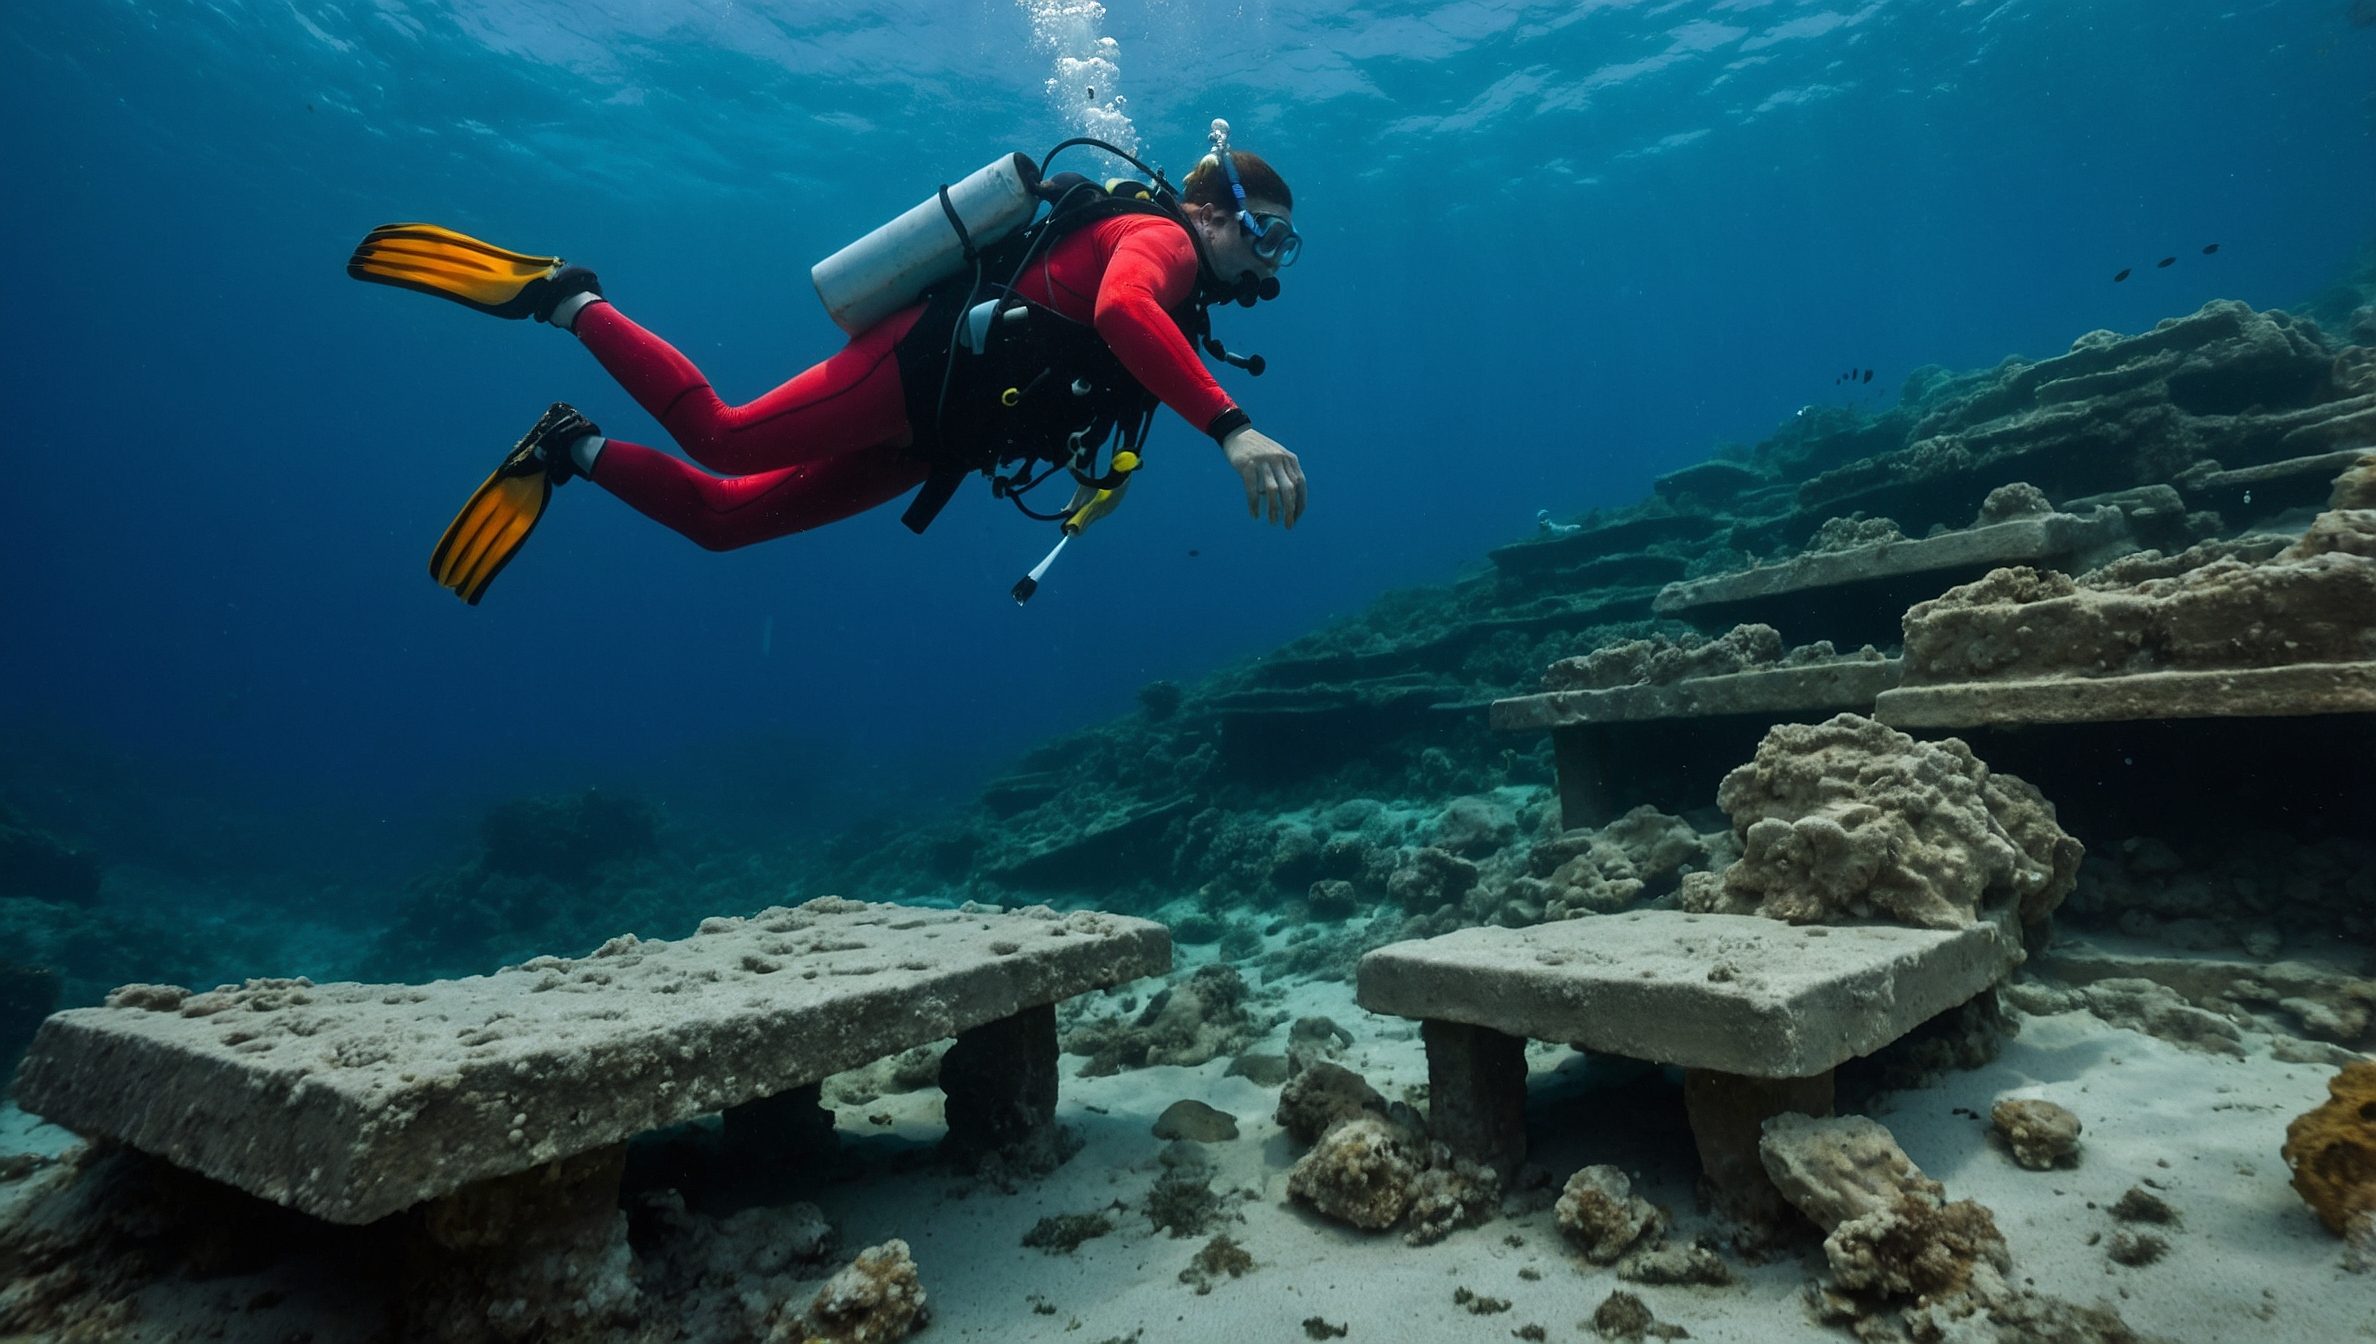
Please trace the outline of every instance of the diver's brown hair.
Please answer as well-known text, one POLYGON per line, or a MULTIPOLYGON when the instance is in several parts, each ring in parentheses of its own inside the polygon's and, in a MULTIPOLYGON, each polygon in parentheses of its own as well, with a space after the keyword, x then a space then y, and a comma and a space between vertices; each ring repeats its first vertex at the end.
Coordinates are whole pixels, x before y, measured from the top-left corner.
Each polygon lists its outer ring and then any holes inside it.
MULTIPOLYGON (((1231 158, 1249 201, 1262 201, 1293 209, 1292 193, 1278 173, 1260 157, 1247 151, 1231 150, 1231 158)), ((1208 153, 1186 177, 1181 194, 1182 201, 1189 205, 1217 204, 1234 210, 1235 204, 1228 177, 1214 155, 1208 153)))

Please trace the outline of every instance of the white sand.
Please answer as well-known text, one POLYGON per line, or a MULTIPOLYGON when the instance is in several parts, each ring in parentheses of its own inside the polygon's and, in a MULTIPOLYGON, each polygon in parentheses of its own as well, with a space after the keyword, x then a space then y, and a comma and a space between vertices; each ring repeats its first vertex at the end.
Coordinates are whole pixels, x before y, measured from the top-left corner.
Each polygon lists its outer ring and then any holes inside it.
MULTIPOLYGON (((1060 1114, 1087 1142, 1066 1167, 1011 1196, 902 1160, 940 1137, 937 1090, 891 1096, 841 1112, 845 1142, 869 1173, 815 1196, 851 1250, 897 1236, 911 1243, 935 1314, 927 1339, 1107 1341, 1302 1340, 1307 1316, 1350 1327, 1346 1340, 1503 1341, 1534 1323, 1552 1340, 1596 1338, 1579 1326, 1613 1289, 1637 1292, 1660 1317, 1707 1341, 1849 1340, 1809 1318, 1799 1293, 1821 1266, 1819 1252, 1748 1268, 1727 1288, 1654 1287, 1626 1283, 1569 1255, 1547 1212, 1492 1222, 1425 1248, 1331 1224, 1285 1200, 1293 1147, 1270 1119, 1278 1091, 1226 1076, 1219 1059, 1199 1068, 1151 1068, 1100 1079, 1065 1078, 1060 1114), (1201 1296, 1178 1278, 1204 1240, 1154 1233, 1138 1207, 1161 1169, 1150 1123, 1169 1103, 1190 1096, 1238 1116, 1241 1138, 1211 1146, 1216 1189, 1242 1192, 1227 1232, 1254 1256, 1258 1268, 1201 1296), (1043 1216, 1104 1209, 1118 1229, 1062 1255, 1021 1247, 1020 1237, 1043 1216), (1456 1288, 1512 1302, 1508 1311, 1477 1317, 1453 1302, 1456 1288)), ((2376 1276, 2344 1273, 2341 1250, 2289 1188, 2278 1150, 2288 1119, 2322 1100, 2329 1069, 2272 1060, 2264 1037, 2248 1035, 2249 1060, 2204 1056, 2073 1013, 2029 1020, 1996 1063, 1929 1090, 1892 1094, 1876 1115, 1950 1195, 1990 1206, 2015 1256, 2015 1278, 2074 1302, 2108 1301, 2137 1330, 2177 1341, 2327 1341, 2376 1338, 2376 1276), (2026 1172, 1988 1142, 1985 1113, 2006 1094, 2048 1097, 2084 1120, 2083 1161, 2075 1171, 2026 1172), (2102 1245, 2117 1225, 2102 1209, 2147 1177, 2183 1215, 2165 1259, 2140 1269, 2111 1265, 2102 1245)), ((1675 1212, 1681 1239, 1706 1228, 1692 1197, 1694 1165, 1672 1086, 1654 1071, 1583 1059, 1560 1045, 1535 1046, 1531 1115, 1536 1159, 1562 1177, 1586 1162, 1613 1162, 1637 1174, 1636 1189, 1675 1212)), ((1280 1007, 1290 1016, 1329 1015, 1358 1040, 1343 1059, 1391 1098, 1426 1078, 1414 1024, 1363 1014, 1342 983, 1292 986, 1280 1007)), ((155 1327, 145 1338, 196 1337, 209 1315, 243 1339, 250 1315, 231 1308, 272 1276, 195 1285, 165 1283, 143 1295, 155 1327)), ((56 1150, 64 1136, 9 1108, 0 1112, 0 1148, 56 1150)), ((314 1316, 318 1344, 343 1333, 314 1316)), ((1284 1051, 1284 1026, 1263 1049, 1284 1051)))

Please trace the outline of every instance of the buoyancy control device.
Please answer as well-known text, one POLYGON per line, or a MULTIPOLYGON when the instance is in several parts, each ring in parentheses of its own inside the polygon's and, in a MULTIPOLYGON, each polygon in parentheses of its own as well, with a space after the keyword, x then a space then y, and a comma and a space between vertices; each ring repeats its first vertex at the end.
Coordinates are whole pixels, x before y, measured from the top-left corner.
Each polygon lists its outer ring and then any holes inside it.
POLYGON ((1012 592, 1023 603, 1067 541, 1117 507, 1142 459, 1144 441, 1159 403, 1128 371, 1092 327, 1026 298, 1015 289, 1026 268, 1062 238, 1089 224, 1127 212, 1169 218, 1186 231, 1198 255, 1199 281, 1181 329, 1192 345, 1259 376, 1263 360, 1226 351, 1210 334, 1209 306, 1230 300, 1247 306, 1278 295, 1277 280, 1222 282, 1162 171, 1099 139, 1076 138, 1059 143, 1037 165, 1020 155, 1005 156, 818 264, 811 277, 835 322, 854 333, 922 298, 927 307, 897 347, 915 446, 933 470, 901 520, 922 533, 970 473, 980 472, 1025 515, 1061 525, 1058 545, 1012 592), (1117 179, 1101 185, 1073 172, 1046 175, 1055 155, 1076 146, 1100 149, 1135 166, 1148 180, 1117 179), (1070 502, 1052 514, 1034 511, 1023 496, 1062 474, 1076 486, 1070 502))

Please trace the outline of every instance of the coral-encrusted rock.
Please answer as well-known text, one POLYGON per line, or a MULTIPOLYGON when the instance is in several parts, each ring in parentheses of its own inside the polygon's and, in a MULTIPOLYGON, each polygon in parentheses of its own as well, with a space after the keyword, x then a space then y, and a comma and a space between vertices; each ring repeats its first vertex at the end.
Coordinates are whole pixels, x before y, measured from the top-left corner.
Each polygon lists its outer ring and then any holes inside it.
POLYGON ((1904 1154, 1886 1128, 1864 1117, 1813 1118, 1789 1113, 1767 1121, 1759 1157, 1785 1197, 1827 1232, 1824 1250, 1838 1288, 1870 1296, 1939 1299, 1964 1292, 1977 1272, 2009 1270, 2009 1256, 1989 1210, 1971 1201, 1946 1202, 1942 1186, 1926 1177, 1904 1154))
POLYGON ((1901 1197, 1890 1207, 1838 1225, 1823 1243, 1827 1261, 1840 1288, 1899 1297, 1946 1297, 1960 1292, 1970 1283, 1975 1267, 1984 1263, 2002 1273, 2010 1268, 2010 1257, 1988 1209, 1969 1200, 1946 1203, 1911 1195, 1901 1197))
POLYGON ((1479 867, 1441 848, 1430 846, 1418 850, 1407 864, 1394 872, 1387 882, 1388 895, 1407 909, 1417 912, 1431 911, 1445 904, 1457 902, 1477 885, 1480 874, 1479 867))
MULTIPOLYGON (((2376 508, 2376 453, 2361 458, 2336 478, 2327 508, 2334 511, 2376 508)), ((2376 351, 2362 351, 2364 366, 2376 374, 2376 351)))
POLYGON ((1134 1021, 1105 1016, 1085 1023, 1063 1038, 1065 1052, 1090 1057, 1080 1076, 1107 1076, 1126 1068, 1165 1064, 1192 1067, 1217 1057, 1245 1051, 1271 1024, 1254 1018, 1246 1007, 1247 988, 1235 968, 1216 962, 1199 968, 1186 982, 1158 993, 1134 1021))
POLYGON ((1994 1103, 1990 1116, 1995 1130, 2003 1136, 2018 1165, 2031 1170, 2047 1170, 2060 1165, 2075 1165, 2082 1125, 2077 1116, 2060 1105, 2040 1099, 2005 1098, 1994 1103))
POLYGON ((1497 1208, 1502 1187, 1500 1177, 1492 1168, 1454 1157, 1439 1144, 1431 1154, 1432 1164, 1416 1181, 1408 1209, 1409 1226, 1404 1235, 1405 1244, 1417 1246, 1438 1242, 1458 1227, 1478 1225, 1492 1218, 1497 1208))
POLYGON ((1687 634, 1678 641, 1662 636, 1619 643, 1552 663, 1542 675, 1542 689, 1549 691, 1599 689, 1639 685, 1662 685, 1689 678, 1726 675, 1773 666, 1785 656, 1781 637, 1772 625, 1744 624, 1713 640, 1687 634))
POLYGON ((2376 1239, 2376 1063, 2362 1061, 2347 1064, 2328 1084, 2331 1099, 2290 1122, 2281 1154, 2293 1172, 2292 1183, 2330 1232, 2359 1239, 2376 1239))
POLYGON ((1844 713, 1823 724, 1779 724, 1768 733, 1752 762, 1729 773, 1719 787, 1718 802, 1731 817, 1745 853, 1725 871, 1721 888, 1702 882, 1685 887, 1686 906, 1704 912, 1753 914, 1803 923, 1874 916, 1923 927, 1959 929, 2010 903, 2025 923, 2043 919, 2072 887, 2084 847, 2057 826, 2052 805, 2023 780, 1990 771, 1958 738, 1922 743, 1865 717, 1844 713))
POLYGON ((863 1251, 820 1289, 810 1305, 803 1344, 893 1344, 928 1322, 927 1296, 918 1279, 917 1269, 904 1240, 894 1239, 863 1251))
POLYGON ((1598 1165, 1581 1168, 1567 1182, 1553 1212, 1559 1228, 1592 1264, 1611 1264, 1647 1237, 1655 1237, 1664 1225, 1664 1216, 1649 1202, 1632 1194, 1627 1175, 1614 1166, 1598 1165))
POLYGON ((1420 1140, 1404 1128, 1380 1117, 1365 1116, 1332 1128, 1290 1171, 1289 1196, 1310 1205, 1321 1214, 1367 1230, 1383 1230, 1398 1221, 1412 1202, 1422 1167, 1420 1140))
POLYGON ((1384 1115, 1387 1101, 1358 1074, 1327 1061, 1314 1061, 1293 1075, 1282 1091, 1275 1119, 1298 1143, 1313 1143, 1339 1124, 1366 1115, 1384 1115))
POLYGON ((2267 667, 2309 662, 2376 660, 2376 513, 2364 508, 2323 513, 2300 543, 2266 561, 2216 560, 2174 575, 2123 584, 2098 575, 2085 582, 2024 567, 2004 568, 1909 609, 1904 618, 1906 685, 2069 676, 2095 677, 2160 671, 2267 667))

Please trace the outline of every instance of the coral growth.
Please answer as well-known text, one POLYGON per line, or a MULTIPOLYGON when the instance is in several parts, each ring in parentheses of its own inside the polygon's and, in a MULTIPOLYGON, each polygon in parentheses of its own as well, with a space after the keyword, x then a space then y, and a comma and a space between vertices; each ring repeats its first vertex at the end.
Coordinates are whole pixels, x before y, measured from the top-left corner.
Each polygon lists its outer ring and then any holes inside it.
POLYGON ((2376 1063, 2361 1061, 2345 1065, 2328 1083, 2329 1100, 2290 1122, 2281 1154, 2292 1171, 2292 1185, 2317 1213, 2322 1224, 2337 1236, 2376 1237, 2376 1063))
POLYGON ((1989 770, 1958 738, 1922 743, 1865 717, 1844 713, 1823 724, 1779 724, 1766 735, 1752 762, 1726 775, 1717 794, 1745 850, 1716 883, 1693 883, 1686 891, 1686 908, 1764 915, 1801 923, 1874 916, 1934 928, 1962 928, 1992 909, 2012 908, 2026 924, 2045 918, 2070 888, 2084 848, 2056 824, 2053 806, 2022 780, 1989 770))
POLYGON ((1236 969, 1219 962, 1198 968, 1185 982, 1156 993, 1134 1019, 1106 1015, 1083 1022, 1064 1037, 1064 1052, 1089 1058, 1079 1073, 1085 1077, 1109 1076, 1124 1069, 1158 1065, 1192 1066, 1244 1051, 1273 1024, 1268 1018, 1257 1019, 1247 1007, 1248 991, 1236 969))
POLYGON ((802 1344, 894 1344, 929 1322, 928 1299, 905 1241, 894 1239, 859 1252, 855 1259, 820 1288, 808 1307, 805 1336, 798 1336, 802 1344))
POLYGON ((2376 512, 2363 509, 2324 513, 2295 546, 2257 563, 2223 558, 2172 575, 2124 582, 2098 574, 2083 581, 2026 567, 2003 568, 1911 608, 1904 617, 1907 683, 2125 674, 2166 670, 2267 667, 2293 663, 2376 660, 2376 512))

